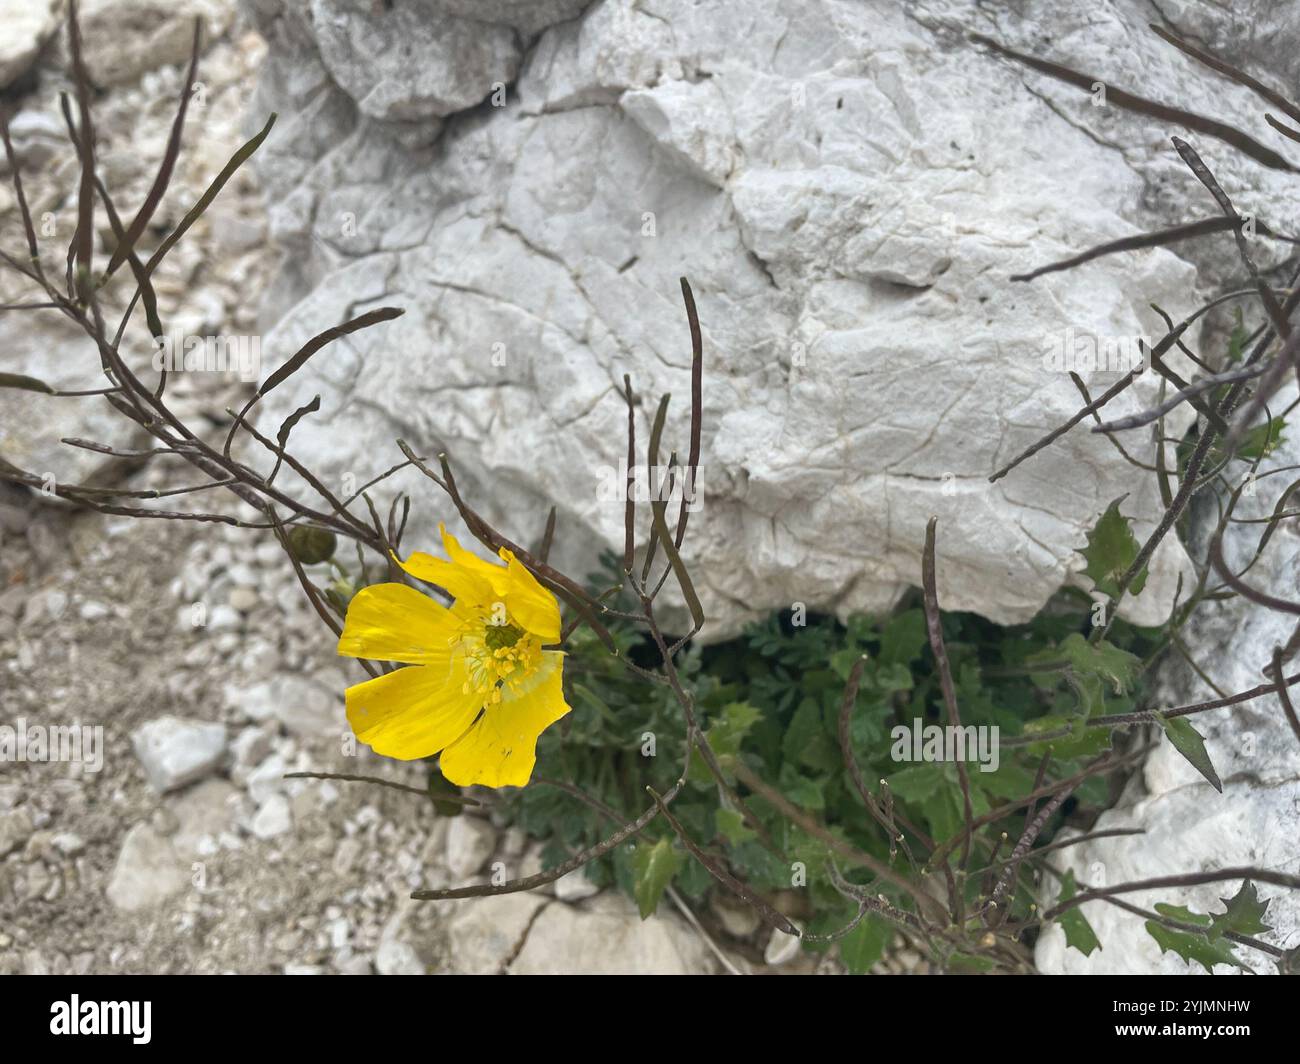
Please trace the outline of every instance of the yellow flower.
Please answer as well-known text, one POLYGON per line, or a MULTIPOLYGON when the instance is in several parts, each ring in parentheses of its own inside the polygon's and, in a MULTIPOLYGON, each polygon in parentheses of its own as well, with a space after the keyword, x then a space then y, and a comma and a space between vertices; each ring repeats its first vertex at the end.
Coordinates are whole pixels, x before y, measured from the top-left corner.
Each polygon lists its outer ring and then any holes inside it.
POLYGON ((358 739, 382 755, 408 761, 439 753, 442 774, 454 785, 524 786, 535 763, 535 744, 541 732, 569 712, 562 690, 563 652, 542 649, 560 640, 560 612, 555 598, 506 548, 499 551, 504 567, 469 553, 440 525, 447 561, 418 551, 400 564, 407 573, 446 589, 455 600, 449 608, 405 584, 387 583, 364 588, 351 600, 338 649, 341 655, 403 663, 408 666, 348 688, 346 696, 347 717, 358 739))

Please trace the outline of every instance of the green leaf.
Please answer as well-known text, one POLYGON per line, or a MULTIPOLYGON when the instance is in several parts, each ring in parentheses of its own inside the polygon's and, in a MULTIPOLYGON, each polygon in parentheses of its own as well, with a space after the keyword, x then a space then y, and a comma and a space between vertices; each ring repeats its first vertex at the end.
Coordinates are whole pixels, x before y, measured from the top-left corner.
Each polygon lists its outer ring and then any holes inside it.
POLYGON ((886 623, 881 633, 879 660, 882 666, 909 665, 918 659, 928 642, 928 633, 923 611, 919 609, 910 609, 891 617, 886 623))
POLYGON ((1018 798, 1034 790, 1035 774, 1025 767, 1011 762, 1001 762, 997 770, 993 772, 978 771, 972 765, 969 777, 972 786, 996 797, 1008 800, 1018 798))
POLYGON ((346 615, 353 592, 350 586, 342 581, 336 581, 324 589, 323 593, 327 601, 331 603, 341 615, 346 615))
POLYGON ((576 698, 589 706, 604 720, 612 724, 617 724, 617 717, 609 706, 587 686, 575 682, 571 687, 576 698))
POLYGON ((1206 749, 1204 739, 1193 727, 1185 717, 1167 718, 1157 714, 1162 727, 1172 744, 1205 779, 1218 791, 1222 794, 1223 787, 1206 749))
MULTIPOLYGON (((1087 546, 1079 551, 1087 561, 1084 573, 1093 580, 1095 589, 1113 598, 1118 597, 1120 580, 1137 557, 1140 547, 1127 519, 1120 514, 1121 498, 1112 502, 1087 537, 1087 546)), ((1127 591, 1134 596, 1140 594, 1147 576, 1147 567, 1143 566, 1130 585, 1127 591)))
MULTIPOLYGON (((1074 947, 1086 956, 1102 948, 1093 930, 1083 914, 1081 907, 1077 906, 1059 915, 1058 920, 1065 934, 1068 947, 1074 947)), ((1068 901, 1076 896, 1077 886, 1072 869, 1063 876, 1059 901, 1068 901)))
POLYGON ((435 767, 430 769, 429 775, 426 785, 426 791, 430 798, 438 815, 444 817, 455 817, 463 814, 464 808, 460 801, 446 801, 447 798, 458 799, 460 795, 460 789, 450 784, 442 775, 440 770, 435 767))
POLYGON ((855 664, 863 655, 860 649, 850 647, 834 652, 829 659, 832 670, 842 682, 846 681, 855 664))
POLYGON ((1058 650, 1069 664, 1071 671, 1080 677, 1095 677, 1108 683, 1116 696, 1129 692, 1143 665, 1140 658, 1104 640, 1093 643, 1080 634, 1072 633, 1058 645, 1058 650))
POLYGON ((825 809, 826 803, 824 791, 826 779, 811 779, 802 775, 792 763, 786 762, 782 765, 778 778, 778 787, 791 802, 807 810, 820 811, 825 809))
POLYGON ((1273 928, 1263 923, 1268 905, 1268 901, 1260 901, 1255 886, 1247 880, 1231 899, 1221 899, 1227 908, 1224 914, 1211 914, 1214 931, 1218 933, 1233 932, 1241 935, 1252 936, 1265 933, 1273 928))
POLYGON ((1101 680, 1094 676, 1081 676, 1069 670, 1065 676, 1077 699, 1075 710, 1076 715, 1084 720, 1101 713, 1105 704, 1105 690, 1101 680))
POLYGON ((717 832, 734 845, 742 844, 757 837, 755 831, 746 824, 744 816, 737 810, 725 808, 718 808, 715 812, 715 821, 717 832))
MULTIPOLYGON (((735 846, 728 854, 728 862, 734 870, 753 886, 761 890, 778 891, 789 887, 791 875, 789 864, 775 856, 760 843, 750 842, 735 846)), ((715 886, 711 875, 697 862, 693 862, 686 868, 699 867, 715 886)))
MULTIPOLYGON (((937 841, 949 839, 964 829, 965 821, 963 796, 958 782, 955 764, 951 762, 926 766, 933 768, 938 779, 938 785, 934 793, 920 803, 922 813, 931 828, 930 832, 937 841)), ((981 790, 972 787, 971 794, 972 812, 976 817, 987 811, 989 807, 987 798, 981 790)))
POLYGON ((635 879, 634 896, 643 920, 654 913, 664 892, 685 862, 685 856, 674 849, 669 839, 663 838, 652 845, 643 842, 638 845, 633 856, 632 867, 635 879))
POLYGON ((856 975, 868 974, 873 965, 879 961, 892 937, 892 928, 887 922, 869 914, 847 935, 840 942, 840 958, 849 972, 856 975))
POLYGON ((1160 914, 1182 922, 1191 924, 1209 929, 1212 924, 1211 916, 1196 913, 1184 906, 1178 906, 1166 903, 1156 903, 1153 908, 1160 914))
POLYGON ((886 737, 886 718, 892 721, 892 707, 882 698, 868 698, 864 701, 860 696, 858 705, 855 709, 850 722, 850 736, 854 747, 865 755, 886 748, 890 745, 886 737))
POLYGON ((914 687, 912 672, 905 664, 898 663, 879 667, 874 678, 875 684, 880 691, 887 693, 910 690, 914 687))
POLYGON ((995 967, 995 963, 992 959, 958 951, 950 955, 945 966, 947 971, 957 974, 981 974, 990 970, 995 967))
POLYGON ((1061 714, 1052 714, 1026 722, 1023 733, 1028 736, 1056 731, 1068 725, 1072 730, 1069 735, 1032 743, 1028 748, 1029 753, 1036 758, 1048 752, 1058 759, 1067 760, 1078 757, 1093 756, 1111 748, 1111 731, 1105 728, 1088 728, 1083 718, 1061 714))
POLYGON ((1172 951, 1189 963, 1200 963, 1211 975, 1214 964, 1227 964, 1240 967, 1240 963, 1229 944, 1224 939, 1167 928, 1154 921, 1147 921, 1144 927, 1161 948, 1162 952, 1172 951))
POLYGON ((718 756, 734 755, 739 752, 742 742, 756 723, 763 719, 762 711, 745 702, 732 702, 723 707, 720 717, 712 722, 707 732, 708 742, 718 756))
POLYGON ((782 741, 782 753, 787 761, 817 769, 826 769, 837 763, 825 732, 821 707, 813 699, 804 699, 796 711, 782 741), (827 758, 828 754, 832 755, 829 764, 827 758))
POLYGON ((910 766, 888 777, 888 785, 895 796, 906 801, 922 801, 934 795, 943 781, 937 766, 928 764, 910 766))
POLYGON ((1282 441, 1285 422, 1281 416, 1256 426, 1243 435, 1241 442, 1237 449, 1236 457, 1248 460, 1261 459, 1270 455, 1282 441))

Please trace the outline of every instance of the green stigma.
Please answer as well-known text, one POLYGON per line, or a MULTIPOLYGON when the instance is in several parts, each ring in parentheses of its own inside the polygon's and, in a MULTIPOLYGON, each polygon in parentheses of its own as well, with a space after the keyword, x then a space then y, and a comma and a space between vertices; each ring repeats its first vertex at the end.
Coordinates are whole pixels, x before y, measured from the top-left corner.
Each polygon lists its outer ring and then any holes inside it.
POLYGON ((496 625, 489 624, 486 629, 485 638, 486 646, 493 650, 505 647, 513 647, 523 634, 522 630, 510 624, 496 625))

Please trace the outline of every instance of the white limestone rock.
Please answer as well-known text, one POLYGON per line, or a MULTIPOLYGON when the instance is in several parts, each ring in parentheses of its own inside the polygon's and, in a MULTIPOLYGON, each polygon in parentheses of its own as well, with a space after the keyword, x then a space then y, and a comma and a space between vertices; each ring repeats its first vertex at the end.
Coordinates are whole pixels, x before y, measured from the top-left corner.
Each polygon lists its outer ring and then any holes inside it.
POLYGON ((408 122, 435 119, 474 106, 490 94, 494 85, 513 81, 521 51, 512 28, 450 16, 428 3, 406 3, 377 10, 370 0, 313 0, 310 7, 311 28, 319 44, 321 58, 334 81, 355 100, 362 113, 378 120, 408 122))
POLYGON ((338 733, 347 727, 340 695, 344 682, 333 683, 334 677, 308 677, 290 673, 283 673, 270 679, 246 685, 234 680, 224 687, 223 696, 226 704, 256 721, 277 720, 294 736, 311 736, 338 733))
POLYGON ((101 87, 134 82, 147 72, 166 65, 187 63, 192 51, 195 20, 201 20, 205 41, 220 36, 231 24, 235 11, 234 0, 82 0, 79 10, 85 64, 93 82, 101 87))
POLYGON ((4 25, 4 32, 0 37, 0 89, 8 86, 27 71, 43 46, 59 25, 60 5, 59 0, 3 0, 0 4, 0 25, 4 25))
POLYGON ((125 837, 106 890, 107 899, 118 909, 125 912, 137 912, 156 907, 185 888, 189 881, 188 870, 176 854, 169 839, 157 833, 144 822, 131 828, 125 837))
POLYGON ((435 15, 452 15, 482 22, 512 26, 524 36, 533 37, 544 28, 574 18, 593 0, 421 0, 435 15))
POLYGON ((448 953, 450 970, 456 974, 479 975, 499 974, 513 958, 528 934, 538 911, 545 904, 555 904, 546 896, 535 893, 516 893, 472 899, 456 909, 447 922, 448 953))
POLYGON ((0 859, 25 843, 32 834, 34 827, 30 814, 26 809, 20 809, 0 813, 0 859))
POLYGON ((187 790, 174 801, 171 807, 179 825, 170 842, 177 855, 183 858, 201 858, 217 851, 219 838, 234 827, 237 816, 239 793, 233 785, 223 779, 208 779, 187 790))
MULTIPOLYGON (((86 438, 118 448, 128 448, 144 443, 144 433, 98 399, 60 397, 33 392, 6 389, 0 392, 0 452, 8 461, 52 484, 90 480, 98 469, 113 459, 60 444, 62 438, 86 438)), ((2 334, 10 354, 6 371, 36 378, 55 390, 72 391, 102 387, 92 341, 61 315, 23 314, 23 328, 6 328, 2 334)), ((17 315, 5 315, 7 322, 16 320, 17 315)))
POLYGON ((599 893, 601 888, 587 877, 584 869, 578 869, 559 878, 554 884, 554 891, 556 898, 563 902, 574 903, 582 901, 599 893))
POLYGON ((643 921, 633 903, 623 895, 606 892, 586 901, 580 908, 564 904, 550 904, 538 913, 508 971, 512 974, 676 974, 685 975, 713 973, 715 964, 702 939, 679 917, 666 911, 643 921))
POLYGON ((227 736, 225 724, 188 720, 169 715, 146 722, 132 733, 132 745, 152 786, 163 794, 204 778, 216 770, 225 753, 227 736))
POLYGON ((401 925, 400 914, 394 916, 385 927, 376 954, 375 964, 377 972, 382 975, 423 975, 428 973, 428 967, 422 959, 413 945, 398 935, 401 925))
POLYGON ((292 819, 289 801, 284 795, 276 793, 266 798, 251 820, 250 829, 254 836, 262 840, 269 840, 289 832, 292 827, 292 819))
POLYGON ((462 879, 478 872, 495 848, 496 833, 491 823, 484 819, 467 815, 461 815, 451 819, 447 832, 445 857, 446 865, 452 876, 462 879))
MULTIPOLYGON (((1138 253, 1019 285, 1009 275, 1093 244, 1186 217, 1171 187, 1200 196, 1157 123, 1125 115, 968 45, 971 28, 1093 71, 1143 71, 1143 92, 1256 125, 1257 103, 1188 63, 1145 29, 1150 12, 1134 0, 1107 0, 1102 16, 1052 3, 993 13, 967 0, 915 4, 711 3, 664 0, 651 12, 628 0, 604 0, 528 42, 504 106, 445 111, 436 143, 404 137, 400 122, 374 121, 365 90, 332 85, 339 41, 281 12, 263 21, 272 46, 257 106, 279 111, 287 128, 258 155, 277 239, 293 253, 267 304, 266 372, 345 313, 398 304, 405 316, 335 345, 261 404, 268 426, 320 392, 323 410, 297 426, 295 445, 330 477, 352 472, 359 484, 398 459, 398 435, 424 454, 448 451, 467 497, 514 539, 534 540, 552 502, 560 509, 555 561, 585 576, 599 547, 622 542, 622 505, 600 499, 602 477, 625 449, 621 374, 632 374, 644 442, 659 394, 674 394, 663 450, 687 451, 690 348, 676 278, 690 277, 705 328, 703 507, 693 516, 686 551, 716 639, 756 616, 797 603, 842 614, 887 609, 916 580, 926 520, 939 516, 940 602, 1006 623, 1026 620, 1065 583, 1084 584, 1078 550, 1099 515, 1122 494, 1139 536, 1151 529, 1159 504, 1151 479, 1135 489, 1132 471, 1107 441, 1081 427, 995 485, 988 476, 1080 406, 1068 373, 1045 366, 1044 353, 1071 330, 1112 342, 1160 335, 1153 301, 1177 318, 1192 308, 1196 282, 1234 268, 1230 243, 1138 253)), ((1294 186, 1213 143, 1204 147, 1226 187, 1280 218, 1300 207, 1294 186)), ((1156 555, 1147 589, 1124 607, 1137 622, 1163 621, 1188 560, 1171 540, 1156 555)), ((409 546, 424 549, 452 508, 415 474, 387 483, 415 493, 409 546)), ((1198 9, 1187 25, 1231 51, 1247 47, 1246 14, 1198 9)), ((475 103, 502 68, 495 53, 461 74, 475 103)), ((1149 374, 1107 411, 1117 417, 1151 403, 1158 384, 1149 374)), ((1293 50, 1255 45, 1255 69, 1286 72, 1293 50)), ((1120 372, 1083 372, 1094 395, 1120 372)), ((408 83, 430 76, 434 58, 406 71, 408 83)))

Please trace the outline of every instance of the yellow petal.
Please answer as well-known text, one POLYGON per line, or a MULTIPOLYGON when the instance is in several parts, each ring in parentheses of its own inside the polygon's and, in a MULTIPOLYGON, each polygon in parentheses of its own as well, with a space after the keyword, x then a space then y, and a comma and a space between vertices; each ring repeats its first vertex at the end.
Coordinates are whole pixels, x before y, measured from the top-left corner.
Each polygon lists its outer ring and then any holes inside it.
POLYGON ((504 599, 509 615, 528 631, 538 636, 544 644, 556 643, 560 640, 561 620, 558 604, 555 595, 541 585, 530 571, 508 550, 502 547, 501 556, 507 563, 504 599))
POLYGON ((541 732, 569 712, 562 690, 562 653, 545 651, 542 665, 526 689, 507 694, 501 703, 489 706, 467 732, 443 752, 439 765, 447 780, 458 786, 481 785, 490 787, 523 786, 528 782, 536 760, 535 746, 541 732))
POLYGON ((481 558, 461 546, 457 539, 440 523, 441 537, 450 562, 422 552, 413 553, 405 562, 398 560, 398 564, 411 575, 442 587, 453 596, 458 606, 470 606, 490 611, 500 604, 513 622, 540 638, 545 645, 559 642, 561 627, 560 611, 556 599, 508 549, 502 548, 499 553, 506 565, 499 565, 481 558))
POLYGON ((505 575, 504 567, 483 559, 462 547, 456 537, 447 531, 444 523, 440 522, 439 529, 444 549, 453 563, 460 565, 479 575, 487 578, 495 587, 499 578, 505 575))
POLYGON ((449 610, 413 588, 398 583, 385 583, 362 588, 350 602, 337 653, 347 656, 416 664, 441 663, 445 669, 450 653, 449 642, 457 633, 457 626, 449 610))
POLYGON ((414 552, 404 561, 396 559, 399 566, 405 571, 418 579, 434 584, 448 592, 457 602, 469 605, 485 607, 498 598, 490 581, 481 573, 423 552, 414 552))
POLYGON ((351 687, 346 690, 347 717, 358 739, 379 754, 402 760, 411 760, 431 756, 455 741, 466 731, 481 707, 482 700, 478 693, 462 694, 466 676, 461 659, 456 658, 446 667, 435 665, 406 667, 351 687))

